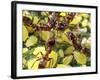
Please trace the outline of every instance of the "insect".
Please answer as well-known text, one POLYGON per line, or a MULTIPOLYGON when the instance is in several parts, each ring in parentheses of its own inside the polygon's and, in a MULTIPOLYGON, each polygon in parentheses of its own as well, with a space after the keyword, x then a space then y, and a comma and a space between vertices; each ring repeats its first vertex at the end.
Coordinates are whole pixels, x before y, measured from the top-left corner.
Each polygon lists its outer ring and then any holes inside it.
POLYGON ((90 53, 90 49, 85 47, 82 47, 81 45, 81 41, 77 40, 79 39, 73 34, 75 33, 69 32, 68 33, 68 37, 72 42, 72 43, 76 50, 82 51, 84 53, 89 53, 87 55, 91 54, 90 53))
POLYGON ((46 43, 46 49, 45 47, 46 51, 45 55, 44 56, 42 52, 39 52, 36 56, 39 54, 43 55, 42 56, 42 58, 37 57, 37 59, 31 67, 33 67, 36 61, 40 61, 39 64, 39 68, 46 68, 46 65, 48 61, 50 61, 49 64, 48 68, 49 67, 51 67, 49 66, 53 63, 53 59, 48 57, 50 56, 49 55, 53 48, 55 44, 55 39, 54 38, 50 38, 46 43))
MULTIPOLYGON (((53 29, 58 30, 62 30, 66 28, 68 28, 68 23, 66 21, 62 22, 59 22, 59 17, 58 13, 54 12, 53 12, 49 15, 52 17, 48 17, 49 19, 47 23, 45 24, 33 24, 32 21, 33 23, 33 18, 31 19, 25 16, 23 16, 23 24, 27 26, 31 27, 35 30, 32 31, 42 31, 40 30, 45 31, 49 31, 53 29)), ((71 13, 67 16, 68 20, 72 20, 75 15, 74 13, 71 13)))
POLYGON ((76 50, 81 50, 82 48, 80 40, 79 42, 78 39, 72 32, 68 32, 68 38, 72 41, 73 45, 74 46, 76 50))

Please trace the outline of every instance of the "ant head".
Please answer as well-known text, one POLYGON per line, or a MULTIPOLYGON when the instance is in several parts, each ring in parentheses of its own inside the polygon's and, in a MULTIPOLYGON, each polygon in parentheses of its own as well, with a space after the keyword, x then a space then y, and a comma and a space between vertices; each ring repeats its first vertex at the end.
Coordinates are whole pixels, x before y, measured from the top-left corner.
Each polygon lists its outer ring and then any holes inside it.
POLYGON ((55 44, 55 38, 51 38, 47 41, 47 45, 50 46, 54 46, 55 44))
POLYGON ((50 49, 49 50, 53 49, 51 48, 54 47, 55 43, 55 38, 50 38, 50 39, 46 41, 46 48, 45 46, 46 50, 50 49))

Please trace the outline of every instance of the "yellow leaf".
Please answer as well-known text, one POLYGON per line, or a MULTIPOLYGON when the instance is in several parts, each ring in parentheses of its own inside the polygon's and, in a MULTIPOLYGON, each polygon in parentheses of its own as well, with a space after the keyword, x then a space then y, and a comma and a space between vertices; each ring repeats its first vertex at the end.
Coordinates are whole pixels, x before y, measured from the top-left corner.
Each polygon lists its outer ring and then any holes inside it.
POLYGON ((79 23, 82 19, 82 16, 79 15, 75 16, 75 18, 69 23, 73 25, 74 24, 75 25, 79 23))
POLYGON ((40 35, 44 41, 46 41, 51 37, 54 35, 49 31, 42 31, 40 35))
POLYGON ((64 34, 65 34, 71 31, 70 29, 65 29, 64 34))
POLYGON ((38 23, 39 19, 37 16, 34 16, 34 18, 33 23, 36 24, 38 23))
POLYGON ((63 64, 67 65, 70 64, 71 60, 72 62, 73 56, 71 55, 67 56, 63 59, 63 64))
POLYGON ((39 62, 38 58, 34 58, 36 59, 32 59, 28 61, 28 69, 38 69, 39 65, 40 60, 39 62))
POLYGON ((61 16, 66 16, 66 13, 65 12, 61 12, 60 15, 61 16))
POLYGON ((67 55, 71 54, 71 52, 72 54, 75 48, 72 46, 70 46, 66 49, 65 54, 67 55))
POLYGON ((26 43, 26 46, 29 47, 35 45, 37 43, 38 39, 37 37, 32 35, 33 36, 30 36, 26 43))
POLYGON ((23 53, 27 52, 28 50, 28 48, 23 48, 23 53))
POLYGON ((46 52, 45 47, 42 46, 40 47, 35 48, 33 54, 40 58, 44 57, 42 56, 45 55, 46 52))
POLYGON ((25 41, 28 37, 28 31, 24 25, 23 27, 23 31, 21 32, 23 32, 22 36, 22 40, 25 41))
POLYGON ((57 68, 66 68, 67 66, 63 64, 57 64, 57 68))
POLYGON ((70 29, 66 29, 62 35, 61 36, 63 41, 68 42, 66 43, 72 44, 71 40, 68 39, 68 37, 67 33, 70 32, 70 29))
POLYGON ((77 51, 74 51, 74 53, 73 51, 74 57, 78 64, 83 64, 81 65, 86 64, 87 60, 87 59, 86 55, 77 51))
POLYGON ((62 39, 63 41, 68 43, 71 44, 72 44, 71 40, 68 39, 68 35, 66 33, 66 36, 63 32, 62 37, 62 39))
POLYGON ((51 60, 47 62, 46 68, 47 67, 51 67, 51 68, 55 67, 55 66, 57 62, 57 58, 58 56, 56 52, 55 51, 51 51, 50 55, 49 53, 49 58, 51 58, 51 60), (50 61, 51 63, 49 66, 50 61))
POLYGON ((81 24, 82 24, 82 27, 84 27, 88 26, 88 22, 90 22, 86 19, 84 19, 81 24))
POLYGON ((60 57, 64 57, 64 53, 62 49, 59 49, 59 53, 58 51, 60 57))
POLYGON ((32 16, 29 11, 24 10, 22 13, 22 15, 31 19, 32 21, 32 16))

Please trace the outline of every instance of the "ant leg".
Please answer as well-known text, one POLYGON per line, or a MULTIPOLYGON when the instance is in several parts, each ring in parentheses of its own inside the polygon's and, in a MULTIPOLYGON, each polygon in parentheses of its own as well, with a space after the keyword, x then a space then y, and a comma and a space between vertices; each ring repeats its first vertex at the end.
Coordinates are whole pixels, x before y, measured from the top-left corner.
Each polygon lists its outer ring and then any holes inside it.
POLYGON ((42 58, 37 57, 37 60, 35 60, 31 67, 32 68, 34 66, 35 62, 40 60, 42 58))
POLYGON ((41 58, 36 56, 40 54, 43 56, 43 54, 44 53, 40 52, 35 55, 37 59, 38 60, 35 60, 31 67, 32 68, 34 66, 35 62, 41 60, 41 58))

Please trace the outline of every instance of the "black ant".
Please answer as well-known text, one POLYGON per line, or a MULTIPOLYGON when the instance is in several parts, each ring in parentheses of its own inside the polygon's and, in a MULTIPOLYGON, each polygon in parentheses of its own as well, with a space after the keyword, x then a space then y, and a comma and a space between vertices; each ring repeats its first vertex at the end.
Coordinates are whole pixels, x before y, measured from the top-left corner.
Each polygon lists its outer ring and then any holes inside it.
MULTIPOLYGON (((49 20, 47 24, 37 25, 39 24, 33 24, 33 17, 32 20, 29 18, 25 16, 23 16, 23 24, 27 26, 32 27, 32 29, 35 29, 35 31, 51 31, 52 29, 55 30, 63 30, 69 25, 65 22, 59 22, 59 20, 56 20, 59 18, 57 13, 54 12, 50 15, 53 17, 49 18, 49 20)), ((50 38, 50 39, 46 41, 45 46, 46 52, 44 56, 42 52, 39 52, 36 56, 39 54, 43 55, 42 56, 42 58, 37 57, 37 58, 33 65, 30 67, 33 67, 36 61, 41 61, 39 63, 39 68, 46 68, 46 65, 48 61, 50 61, 49 65, 49 67, 52 62, 53 64, 53 59, 51 58, 49 58, 49 54, 50 54, 55 44, 55 38, 54 37, 50 38)))
MULTIPOLYGON (((64 22, 59 22, 59 16, 58 16, 58 13, 54 12, 51 14, 51 17, 49 18, 48 23, 45 24, 42 24, 42 25, 40 24, 40 25, 31 23, 33 22, 33 17, 32 20, 29 18, 25 16, 23 16, 23 23, 24 25, 31 27, 36 30, 35 31, 41 31, 42 30, 42 31, 50 31, 50 30, 55 29, 55 30, 64 30, 65 28, 68 28, 68 23, 65 21, 64 22)), ((74 14, 72 15, 72 13, 71 14, 69 14, 68 19, 73 19, 74 16, 74 14), (72 16, 71 15, 72 15, 72 16), (70 17, 70 18, 69 18, 70 17)))
POLYGON ((81 43, 78 39, 74 34, 75 33, 69 32, 68 33, 68 38, 72 41, 73 45, 74 46, 76 50, 81 50, 82 48, 81 43))
MULTIPOLYGON (((83 51, 83 53, 90 53, 90 49, 85 47, 85 48, 81 46, 81 41, 77 40, 79 39, 73 34, 75 33, 70 32, 66 33, 68 34, 68 38, 71 40, 73 45, 76 50, 83 51)), ((91 54, 85 54, 89 56, 91 54)))

